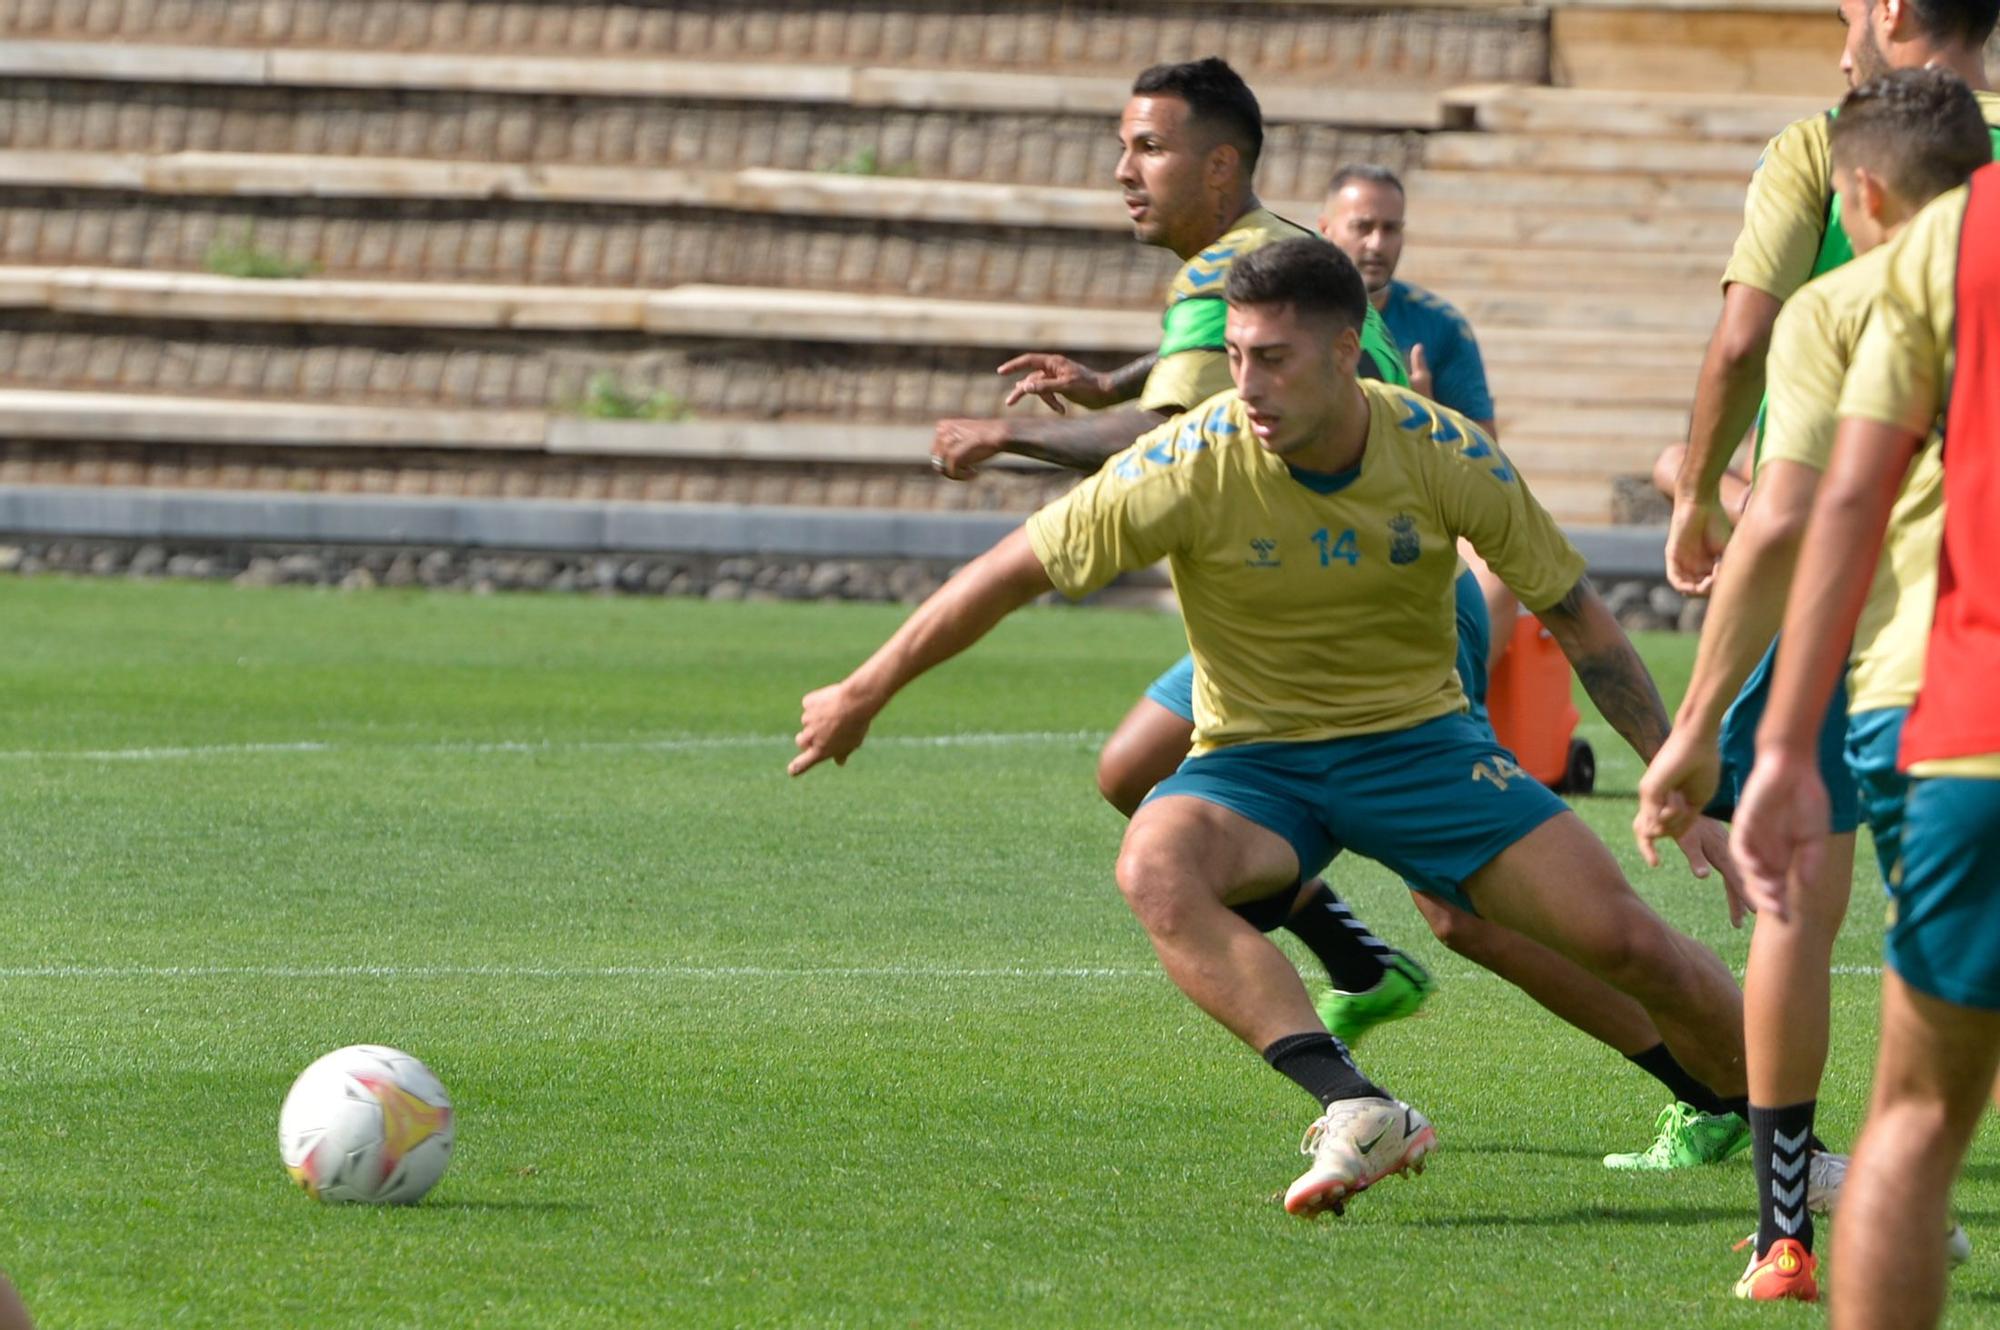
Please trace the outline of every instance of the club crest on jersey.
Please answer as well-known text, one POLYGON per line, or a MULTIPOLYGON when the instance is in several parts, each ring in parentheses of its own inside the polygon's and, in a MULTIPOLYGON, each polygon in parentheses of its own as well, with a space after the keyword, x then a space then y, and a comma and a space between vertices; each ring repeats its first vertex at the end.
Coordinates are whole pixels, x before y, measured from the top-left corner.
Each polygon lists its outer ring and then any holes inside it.
POLYGON ((1414 519, 1404 513, 1387 520, 1390 537, 1390 562, 1394 565, 1406 565, 1416 562, 1422 555, 1421 543, 1414 519))
POLYGON ((1281 562, 1276 556, 1277 540, 1270 538, 1254 538, 1249 542, 1252 552, 1252 557, 1246 559, 1246 565, 1253 567, 1281 567, 1281 562))

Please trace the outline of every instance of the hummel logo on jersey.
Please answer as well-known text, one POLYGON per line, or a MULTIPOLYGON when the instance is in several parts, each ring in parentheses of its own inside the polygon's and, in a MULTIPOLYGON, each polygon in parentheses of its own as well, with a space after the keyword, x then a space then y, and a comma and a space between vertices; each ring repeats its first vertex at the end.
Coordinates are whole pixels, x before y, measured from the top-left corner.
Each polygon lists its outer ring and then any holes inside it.
POLYGON ((1276 540, 1271 538, 1254 538, 1249 542, 1254 556, 1246 560, 1246 565, 1253 567, 1281 567, 1281 562, 1275 555, 1277 544, 1276 540))

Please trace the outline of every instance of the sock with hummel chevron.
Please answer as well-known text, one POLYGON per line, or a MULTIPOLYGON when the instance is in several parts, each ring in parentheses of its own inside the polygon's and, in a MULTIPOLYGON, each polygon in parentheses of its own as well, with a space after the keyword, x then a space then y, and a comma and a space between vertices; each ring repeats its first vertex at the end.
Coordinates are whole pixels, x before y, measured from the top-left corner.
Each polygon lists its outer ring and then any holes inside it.
POLYGON ((1749 1115, 1753 1144, 1753 1162, 1758 1190, 1759 1216, 1755 1252, 1760 1258, 1774 1242, 1786 1238, 1796 1239, 1810 1252, 1813 1246, 1813 1223, 1807 1208, 1808 1156, 1813 1140, 1812 1124, 1817 1100, 1775 1108, 1751 1105, 1749 1115))

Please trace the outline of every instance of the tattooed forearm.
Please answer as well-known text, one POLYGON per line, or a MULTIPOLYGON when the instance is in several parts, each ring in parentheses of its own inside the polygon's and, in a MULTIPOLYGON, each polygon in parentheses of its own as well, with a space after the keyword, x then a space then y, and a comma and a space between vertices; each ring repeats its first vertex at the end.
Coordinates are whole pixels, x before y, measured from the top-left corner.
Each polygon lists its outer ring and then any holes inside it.
POLYGON ((1643 662, 1586 576, 1580 579, 1563 598, 1538 616, 1564 650, 1585 690, 1612 727, 1648 762, 1658 750, 1669 732, 1670 720, 1662 699, 1643 662))
POLYGON ((1165 417, 1150 411, 1127 409, 1076 417, 1032 418, 1009 422, 1008 452, 1074 470, 1093 472, 1145 432, 1162 423, 1165 417))
POLYGON ((1154 351, 1108 373, 1107 384, 1111 388, 1114 401, 1125 402, 1137 397, 1143 389, 1145 382, 1158 362, 1160 356, 1154 351))
POLYGON ((1648 762, 1665 741, 1670 724, 1663 700, 1639 656, 1629 643, 1621 641, 1618 645, 1572 662, 1588 696, 1616 731, 1648 762))

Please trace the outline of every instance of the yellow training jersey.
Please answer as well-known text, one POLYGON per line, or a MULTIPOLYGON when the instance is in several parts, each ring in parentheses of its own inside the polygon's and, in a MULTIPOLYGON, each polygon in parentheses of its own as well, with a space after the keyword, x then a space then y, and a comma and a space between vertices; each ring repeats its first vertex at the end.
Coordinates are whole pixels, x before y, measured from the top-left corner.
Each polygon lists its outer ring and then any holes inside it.
POLYGON ((1583 575, 1585 563, 1489 437, 1462 416, 1399 387, 1361 380, 1371 418, 1361 463, 1337 477, 1298 473, 1257 443, 1233 389, 1154 430, 1027 523, 1034 551, 1060 591, 1075 598, 1104 585, 1119 573, 1168 558, 1197 671, 1194 691, 1195 753, 1256 741, 1304 742, 1407 728, 1466 706, 1455 669, 1457 538, 1463 536, 1531 610, 1547 609, 1568 593, 1583 575))
POLYGON ((1233 260, 1273 242, 1316 234, 1260 207, 1241 216, 1229 231, 1183 265, 1172 282, 1163 319, 1163 334, 1158 361, 1146 379, 1138 404, 1142 409, 1178 413, 1234 386, 1222 337, 1227 314, 1222 291, 1233 260))
MULTIPOLYGON (((1822 113, 1792 123, 1769 142, 1752 178, 1746 198, 1743 226, 1722 280, 1724 286, 1739 282, 1785 301, 1811 278, 1824 238, 1833 191, 1828 115, 1822 113)), ((1981 91, 1975 94, 1988 125, 2000 126, 2000 93, 1981 91)))
MULTIPOLYGON (((1941 460, 1935 434, 1954 368, 1956 297, 1961 240, 1970 193, 1964 186, 1932 200, 1883 251, 1883 274, 1841 395, 1838 414, 1933 434, 1912 472, 1941 460)), ((2000 755, 1975 755, 1915 762, 1910 769, 1915 775, 2000 777, 2000 755)), ((1937 546, 1933 544, 1929 584, 1921 593, 1927 623, 1936 601, 1937 546)), ((1941 541, 1942 512, 1937 519, 1941 541)))
MULTIPOLYGON (((1768 406, 1759 469, 1778 459, 1825 473, 1837 428, 1841 390, 1887 268, 1888 250, 1884 246, 1806 284, 1785 304, 1775 326, 1767 362, 1768 406)), ((1942 527, 1942 474, 1936 437, 1913 463, 1900 494, 1854 642, 1849 690, 1851 712, 1910 705, 1921 681, 1942 527)))

